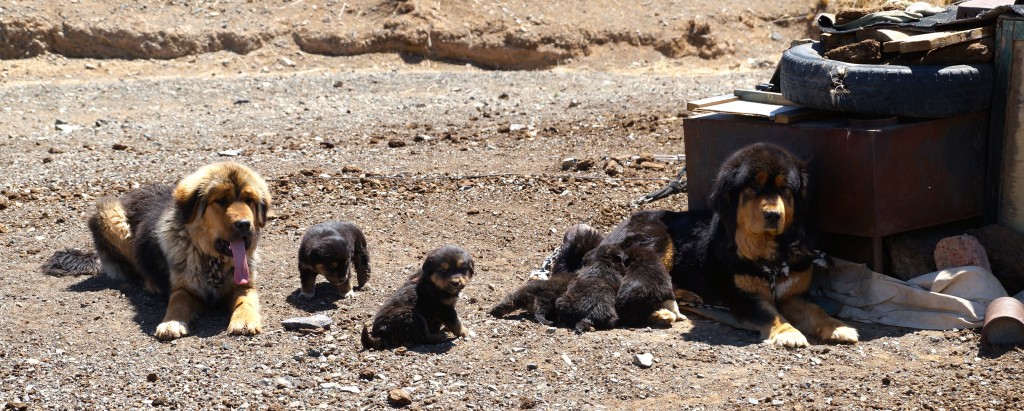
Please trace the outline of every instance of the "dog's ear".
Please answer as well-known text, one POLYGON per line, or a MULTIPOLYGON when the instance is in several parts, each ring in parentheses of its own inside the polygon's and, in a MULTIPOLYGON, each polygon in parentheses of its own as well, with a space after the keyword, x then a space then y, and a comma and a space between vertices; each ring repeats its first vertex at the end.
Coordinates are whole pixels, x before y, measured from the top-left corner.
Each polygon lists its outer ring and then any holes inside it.
POLYGON ((712 189, 708 199, 708 204, 712 210, 720 214, 725 214, 731 209, 735 209, 738 198, 738 193, 734 193, 735 189, 738 185, 737 181, 742 174, 746 172, 744 164, 739 166, 723 166, 712 185, 712 189))
POLYGON ((201 186, 192 186, 182 183, 177 186, 173 193, 173 197, 179 220, 186 224, 193 222, 195 218, 201 216, 205 210, 206 206, 206 199, 204 191, 201 186))
POLYGON ((265 197, 261 197, 256 203, 256 225, 260 228, 264 227, 267 221, 267 215, 269 207, 269 201, 265 197))

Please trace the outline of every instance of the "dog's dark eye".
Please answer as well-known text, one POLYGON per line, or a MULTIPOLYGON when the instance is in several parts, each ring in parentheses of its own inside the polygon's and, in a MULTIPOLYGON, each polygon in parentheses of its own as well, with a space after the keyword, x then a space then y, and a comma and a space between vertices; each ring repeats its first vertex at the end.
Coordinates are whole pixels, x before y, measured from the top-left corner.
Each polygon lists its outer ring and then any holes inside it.
POLYGON ((229 203, 228 199, 224 198, 223 198, 215 201, 215 203, 223 207, 226 207, 229 203))

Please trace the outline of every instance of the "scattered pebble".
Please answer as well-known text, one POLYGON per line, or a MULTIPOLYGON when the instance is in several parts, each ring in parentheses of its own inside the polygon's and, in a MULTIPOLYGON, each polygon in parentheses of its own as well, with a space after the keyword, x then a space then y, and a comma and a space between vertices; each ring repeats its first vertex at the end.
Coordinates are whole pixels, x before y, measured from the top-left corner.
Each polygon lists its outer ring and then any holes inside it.
POLYGON ((244 151, 240 149, 229 149, 231 150, 226 150, 216 153, 220 156, 224 156, 231 157, 238 156, 244 151))
POLYGON ((286 319, 281 322, 283 327, 288 330, 330 328, 333 323, 331 318, 321 314, 317 314, 309 317, 297 317, 286 319))
POLYGON ((393 389, 388 392, 388 402, 391 406, 398 407, 404 407, 410 405, 412 402, 412 398, 409 392, 404 389, 399 388, 393 389))
POLYGON ((639 353, 634 355, 634 359, 633 360, 634 364, 642 368, 649 368, 653 366, 653 354, 649 353, 645 353, 639 354, 639 353))

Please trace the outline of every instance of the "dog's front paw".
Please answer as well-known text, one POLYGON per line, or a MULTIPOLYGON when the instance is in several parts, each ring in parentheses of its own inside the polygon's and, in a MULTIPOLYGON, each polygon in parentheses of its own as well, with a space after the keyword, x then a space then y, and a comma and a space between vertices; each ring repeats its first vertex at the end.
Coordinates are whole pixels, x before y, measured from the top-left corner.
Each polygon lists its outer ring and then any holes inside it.
POLYGON ((158 339, 168 341, 166 340, 171 340, 186 336, 189 332, 186 324, 178 321, 168 321, 159 324, 156 330, 155 335, 158 339))
POLYGON ((828 340, 833 342, 851 344, 859 342, 859 336, 857 330, 851 327, 845 325, 836 328, 829 337, 828 340))
POLYGON ((676 315, 668 309, 663 308, 654 312, 649 316, 648 321, 649 324, 655 326, 671 327, 672 323, 676 321, 676 315))
POLYGON ((472 338, 477 336, 477 334, 473 331, 467 328, 463 328, 458 335, 458 337, 461 337, 467 339, 472 338))
POLYGON ((262 332, 262 327, 260 319, 258 318, 232 318, 227 330, 231 335, 255 335, 262 332))
POLYGON ((801 348, 809 346, 808 340, 800 331, 788 324, 784 324, 773 329, 767 342, 774 345, 789 348, 801 348))

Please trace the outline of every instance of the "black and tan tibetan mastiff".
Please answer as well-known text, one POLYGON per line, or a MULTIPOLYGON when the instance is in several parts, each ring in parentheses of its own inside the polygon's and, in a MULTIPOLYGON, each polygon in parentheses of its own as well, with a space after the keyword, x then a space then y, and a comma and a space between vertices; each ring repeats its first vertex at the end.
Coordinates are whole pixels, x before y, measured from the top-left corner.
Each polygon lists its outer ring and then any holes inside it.
POLYGON ((729 157, 720 168, 709 199, 711 210, 690 212, 646 211, 636 213, 611 232, 603 243, 626 248, 640 245, 652 251, 670 274, 676 295, 696 295, 705 303, 729 307, 738 320, 759 330, 764 341, 780 346, 799 347, 808 346, 807 335, 825 342, 854 343, 859 339, 856 330, 827 315, 823 309, 805 298, 815 264, 824 264, 824 255, 814 250, 814 241, 808 219, 807 176, 804 163, 782 148, 771 144, 761 143, 743 148, 729 157))
MULTIPOLYGON (((267 184, 257 173, 238 163, 222 162, 205 166, 179 181, 176 186, 156 185, 133 190, 119 198, 103 198, 98 201, 96 212, 87 221, 103 273, 114 279, 140 278, 148 291, 170 296, 163 321, 157 326, 155 334, 161 340, 172 340, 189 334, 189 322, 206 304, 228 301, 233 309, 228 329, 231 334, 253 335, 261 332, 262 326, 256 285, 257 245, 266 222, 271 199, 267 184)), ((81 271, 90 266, 91 255, 70 250, 56 252, 43 270, 52 274, 90 274, 81 271)))
POLYGON ((314 225, 307 230, 302 239, 298 253, 298 266, 300 274, 301 296, 308 299, 314 296, 317 275, 322 275, 332 284, 336 285, 342 298, 349 298, 352 294, 351 273, 350 266, 356 273, 356 289, 363 289, 370 278, 369 256, 366 239, 363 233, 355 224, 348 222, 331 221, 314 225))
POLYGON ((393 348, 400 345, 435 344, 447 340, 447 335, 441 330, 442 326, 457 337, 467 337, 475 334, 464 326, 456 313, 456 304, 462 291, 474 276, 474 264, 469 252, 457 246, 447 245, 431 251, 427 255, 420 269, 413 273, 380 308, 373 319, 371 328, 364 325, 361 335, 361 343, 365 349, 393 348))
POLYGON ((548 279, 530 279, 526 284, 519 287, 491 309, 489 314, 500 318, 522 308, 538 322, 545 325, 552 325, 558 320, 556 315, 555 302, 567 289, 571 281, 576 278, 578 270, 582 267, 584 257, 589 251, 598 246, 604 237, 600 232, 586 224, 579 224, 569 228, 564 234, 562 244, 558 249, 552 262, 551 275, 548 279))

